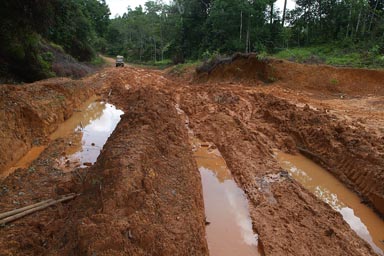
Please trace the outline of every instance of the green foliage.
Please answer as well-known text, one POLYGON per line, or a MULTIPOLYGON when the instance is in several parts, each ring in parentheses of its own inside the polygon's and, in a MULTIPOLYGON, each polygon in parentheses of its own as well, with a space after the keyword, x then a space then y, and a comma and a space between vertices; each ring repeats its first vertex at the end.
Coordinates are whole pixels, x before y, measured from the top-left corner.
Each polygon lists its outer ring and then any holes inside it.
POLYGON ((336 85, 340 82, 335 78, 332 78, 330 81, 331 84, 336 85))
POLYGON ((51 69, 53 58, 53 53, 44 51, 48 48, 42 46, 47 44, 46 40, 51 41, 51 46, 61 52, 66 51, 79 60, 84 61, 90 61, 94 58, 96 50, 102 50, 103 44, 105 47, 105 40, 102 39, 107 32, 109 23, 109 10, 104 0, 39 0, 35 1, 19 0, 3 0, 0 12, 0 78, 10 76, 29 82, 53 76, 51 69))
POLYGON ((366 50, 365 46, 351 45, 347 48, 339 46, 346 46, 342 43, 338 46, 335 44, 330 44, 307 47, 285 49, 273 55, 275 57, 289 60, 303 63, 326 64, 338 66, 344 66, 366 68, 382 68, 384 65, 383 56, 380 52, 379 47, 373 46, 370 50, 366 50))
POLYGON ((106 64, 105 60, 101 57, 99 55, 95 57, 94 57, 90 63, 88 64, 91 64, 93 66, 100 67, 106 64))

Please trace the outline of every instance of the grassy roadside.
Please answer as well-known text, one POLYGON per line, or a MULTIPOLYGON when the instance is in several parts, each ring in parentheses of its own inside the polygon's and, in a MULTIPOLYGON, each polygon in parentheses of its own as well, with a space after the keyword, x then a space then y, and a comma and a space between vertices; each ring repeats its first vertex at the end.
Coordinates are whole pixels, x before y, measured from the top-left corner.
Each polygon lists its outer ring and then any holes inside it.
POLYGON ((384 54, 380 52, 379 46, 375 46, 368 50, 364 50, 356 48, 343 48, 339 46, 331 45, 322 45, 318 46, 315 46, 299 48, 295 48, 285 49, 272 55, 272 57, 284 59, 301 63, 316 64, 324 64, 337 66, 380 69, 384 68, 384 54))

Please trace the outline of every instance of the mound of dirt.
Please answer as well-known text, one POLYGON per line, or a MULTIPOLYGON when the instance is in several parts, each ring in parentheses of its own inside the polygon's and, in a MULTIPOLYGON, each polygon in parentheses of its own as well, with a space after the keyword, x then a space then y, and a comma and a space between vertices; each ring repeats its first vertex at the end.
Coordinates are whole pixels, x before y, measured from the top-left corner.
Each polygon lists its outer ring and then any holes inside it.
POLYGON ((71 116, 74 109, 93 94, 93 88, 84 85, 80 80, 76 82, 69 79, 51 79, 41 82, 32 84, 20 85, 0 85, 0 104, 1 108, 0 115, 0 135, 2 143, 0 145, 0 171, 6 170, 7 165, 16 161, 28 151, 32 146, 36 146, 44 144, 46 137, 56 129, 59 124, 71 116))
POLYGON ((380 95, 384 95, 384 88, 383 84, 384 78, 384 70, 375 70, 346 68, 341 68, 323 65, 306 65, 280 60, 272 60, 271 65, 275 73, 277 81, 280 81, 289 87, 295 89, 305 89, 310 90, 318 94, 323 92, 328 93, 343 93, 353 95, 365 95, 369 94, 380 95))
POLYGON ((264 60, 259 58, 254 54, 236 54, 229 58, 216 58, 204 64, 196 69, 196 74, 194 81, 199 83, 206 82, 216 82, 220 81, 233 82, 255 82, 260 81, 268 83, 269 82, 273 82, 275 79, 274 73, 272 67, 267 59, 264 60))
POLYGON ((369 94, 384 95, 384 88, 383 84, 384 78, 384 70, 378 70, 357 69, 349 68, 340 68, 323 65, 308 65, 291 62, 283 60, 269 59, 261 59, 253 54, 236 54, 232 58, 222 59, 216 59, 201 66, 196 69, 195 83, 202 83, 209 82, 213 83, 222 82, 241 82, 250 85, 255 85, 267 83, 276 82, 290 88, 300 90, 304 89, 312 91, 318 94, 323 93, 341 93, 353 95, 365 95, 369 94))

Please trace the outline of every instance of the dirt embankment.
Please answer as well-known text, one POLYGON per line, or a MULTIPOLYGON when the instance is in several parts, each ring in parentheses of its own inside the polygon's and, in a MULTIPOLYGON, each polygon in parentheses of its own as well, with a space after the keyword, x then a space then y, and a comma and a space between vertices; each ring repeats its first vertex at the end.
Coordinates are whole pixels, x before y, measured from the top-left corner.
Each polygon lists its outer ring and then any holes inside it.
POLYGON ((0 145, 0 172, 9 164, 17 160, 22 156, 33 146, 41 145, 45 143, 46 137, 56 129, 59 124, 71 116, 75 108, 87 99, 93 94, 92 88, 86 85, 81 81, 75 81, 68 79, 50 79, 45 81, 32 84, 20 85, 0 85, 0 104, 1 108, 0 115, 0 135, 2 143, 0 145))
POLYGON ((257 85, 264 85, 269 83, 278 82, 289 88, 301 90, 305 89, 319 94, 326 93, 336 93, 356 95, 365 95, 369 94, 384 95, 384 88, 383 84, 384 78, 384 70, 371 70, 348 68, 340 68, 323 65, 308 65, 291 62, 283 60, 271 59, 260 59, 256 55, 252 54, 245 55, 241 54, 236 54, 232 58, 221 61, 217 60, 212 63, 207 63, 197 69, 197 73, 194 78, 194 83, 211 83, 224 82, 237 83, 239 82, 254 86, 257 85))

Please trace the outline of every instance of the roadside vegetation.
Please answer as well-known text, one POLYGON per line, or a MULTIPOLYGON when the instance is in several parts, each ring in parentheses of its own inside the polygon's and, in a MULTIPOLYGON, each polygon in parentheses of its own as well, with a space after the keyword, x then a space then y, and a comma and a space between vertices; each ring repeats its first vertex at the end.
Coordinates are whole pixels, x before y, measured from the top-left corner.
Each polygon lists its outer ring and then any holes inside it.
POLYGON ((77 61, 100 64, 97 58, 97 52, 110 56, 123 55, 128 62, 163 68, 169 65, 201 60, 202 61, 219 56, 230 56, 237 52, 247 53, 255 52, 262 56, 273 56, 306 63, 321 63, 340 66, 379 68, 384 67, 384 2, 380 0, 297 0, 295 10, 277 9, 276 0, 260 0, 256 1, 242 0, 175 0, 165 3, 160 0, 148 1, 142 6, 127 9, 123 15, 110 18, 109 8, 105 0, 48 0, 44 1, 4 0, 0 13, 0 81, 14 78, 29 82, 60 74, 52 69, 57 58, 55 51, 46 51, 51 46, 70 55, 77 61))
POLYGON ((108 29, 109 21, 109 9, 104 0, 49 0, 45 1, 11 0, 4 0, 0 9, 0 81, 22 81, 29 82, 57 75, 65 74, 75 77, 83 73, 83 64, 73 64, 77 61, 84 62, 95 62, 96 52, 102 50, 105 35, 108 29))
POLYGON ((370 48, 367 49, 362 47, 352 47, 348 46, 344 48, 339 45, 335 44, 331 45, 325 45, 290 48, 284 49, 272 55, 274 57, 302 63, 315 64, 326 64, 330 65, 362 68, 384 68, 384 55, 380 53, 380 48, 378 44, 374 45, 370 48))
POLYGON ((112 56, 122 52, 130 62, 150 63, 167 62, 171 60, 175 64, 184 62, 188 60, 204 60, 222 55, 229 56, 236 52, 255 52, 262 56, 274 56, 300 62, 313 63, 322 63, 341 66, 368 67, 379 68, 384 66, 384 3, 379 0, 343 0, 339 1, 319 0, 298 0, 296 8, 292 10, 279 10, 274 0, 249 1, 245 0, 238 1, 224 0, 182 0, 172 2, 168 5, 158 1, 147 1, 143 7, 128 10, 123 15, 113 18, 108 31, 106 53, 112 56))

